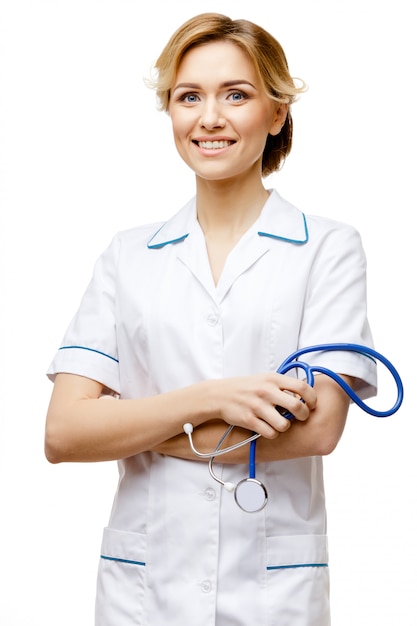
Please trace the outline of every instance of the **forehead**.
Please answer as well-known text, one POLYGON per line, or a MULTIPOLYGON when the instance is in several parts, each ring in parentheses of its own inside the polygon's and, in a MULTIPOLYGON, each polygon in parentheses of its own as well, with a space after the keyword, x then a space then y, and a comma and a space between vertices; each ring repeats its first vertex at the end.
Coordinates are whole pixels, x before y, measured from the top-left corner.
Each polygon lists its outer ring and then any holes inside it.
POLYGON ((176 83, 185 79, 194 82, 200 82, 205 79, 207 80, 220 82, 237 79, 245 79, 257 84, 260 83, 254 63, 246 52, 238 45, 232 42, 223 40, 219 40, 196 46, 188 50, 183 57, 179 65, 176 78, 176 83))

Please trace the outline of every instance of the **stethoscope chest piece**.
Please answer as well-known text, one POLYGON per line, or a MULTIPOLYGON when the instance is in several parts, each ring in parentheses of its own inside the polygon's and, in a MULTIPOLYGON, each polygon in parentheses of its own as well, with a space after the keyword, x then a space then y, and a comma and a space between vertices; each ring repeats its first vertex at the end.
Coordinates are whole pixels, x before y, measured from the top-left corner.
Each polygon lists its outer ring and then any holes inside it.
POLYGON ((266 505, 268 500, 268 496, 266 488, 261 482, 254 478, 244 478, 236 486, 234 492, 234 497, 237 504, 242 510, 249 513, 261 511, 266 505))

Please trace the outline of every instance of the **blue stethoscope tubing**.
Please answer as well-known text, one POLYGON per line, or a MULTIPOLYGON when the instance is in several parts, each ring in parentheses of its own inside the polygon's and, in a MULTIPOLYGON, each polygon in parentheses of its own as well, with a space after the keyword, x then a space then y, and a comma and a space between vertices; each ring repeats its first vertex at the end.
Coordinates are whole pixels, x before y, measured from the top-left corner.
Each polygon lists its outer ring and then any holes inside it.
MULTIPOLYGON (((350 343, 326 343, 302 348, 289 355, 281 364, 275 372, 283 375, 294 369, 300 369, 304 371, 307 383, 314 387, 314 374, 324 374, 333 379, 345 392, 356 405, 368 414, 381 418, 393 415, 400 407, 403 401, 404 394, 403 383, 397 370, 387 358, 372 348, 358 344, 350 343), (397 387, 397 398, 394 404, 389 410, 381 411, 373 408, 363 402, 356 392, 345 382, 341 376, 329 369, 321 366, 312 366, 298 359, 303 355, 315 352, 328 352, 330 351, 345 351, 358 353, 374 361, 378 361, 384 364, 393 377, 397 387)), ((227 447, 221 448, 234 426, 230 425, 213 451, 208 453, 203 453, 195 448, 192 437, 193 427, 189 422, 182 426, 188 436, 191 449, 199 458, 209 458, 209 469, 211 476, 225 487, 227 491, 234 493, 235 501, 242 510, 251 513, 262 510, 267 503, 268 495, 265 487, 256 477, 256 441, 260 436, 257 432, 242 441, 227 447), (213 470, 213 461, 219 456, 241 447, 250 443, 249 462, 249 477, 241 479, 237 485, 222 480, 213 470)), ((283 417, 290 420, 295 418, 288 410, 279 406, 275 407, 283 417)))
POLYGON ((295 352, 285 359, 277 370, 277 373, 284 374, 293 369, 298 368, 303 369, 306 375, 306 381, 310 386, 314 386, 314 373, 321 373, 330 377, 338 383, 352 400, 356 404, 367 413, 380 418, 390 416, 396 412, 402 404, 404 393, 402 381, 398 372, 391 362, 385 357, 374 349, 359 344, 343 343, 333 343, 312 346, 300 349, 295 352), (331 370, 320 366, 311 366, 297 359, 304 354, 320 351, 345 351, 356 352, 374 360, 382 362, 392 375, 397 386, 397 398, 395 403, 392 408, 384 411, 379 411, 364 403, 360 398, 344 380, 342 377, 331 370))
MULTIPOLYGON (((314 373, 325 374, 334 380, 345 392, 357 406, 370 415, 380 418, 384 418, 392 415, 397 412, 403 402, 404 392, 402 380, 398 372, 392 363, 384 356, 372 348, 358 344, 348 343, 331 343, 327 344, 320 344, 299 349, 287 357, 281 364, 276 371, 280 374, 285 374, 293 369, 302 369, 306 376, 306 381, 310 386, 314 386, 314 373), (397 387, 397 398, 393 406, 389 409, 382 411, 372 408, 363 401, 344 380, 341 376, 329 369, 321 366, 311 366, 307 363, 297 359, 303 355, 315 352, 328 352, 330 351, 348 351, 358 353, 384 364, 393 377, 397 387)), ((249 469, 249 478, 255 478, 256 474, 256 438, 250 442, 249 469)), ((280 411, 283 416, 287 419, 293 419, 293 415, 287 411, 280 411)))

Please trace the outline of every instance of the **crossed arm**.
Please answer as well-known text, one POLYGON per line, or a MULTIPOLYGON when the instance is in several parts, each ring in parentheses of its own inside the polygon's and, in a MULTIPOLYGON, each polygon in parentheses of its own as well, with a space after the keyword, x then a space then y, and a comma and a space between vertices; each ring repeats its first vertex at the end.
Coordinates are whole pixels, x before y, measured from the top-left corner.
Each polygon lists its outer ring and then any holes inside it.
MULTIPOLYGON (((196 446, 206 453, 214 449, 228 424, 235 425, 228 442, 233 443, 246 437, 249 431, 262 434, 257 446, 257 457, 260 462, 330 454, 342 436, 350 400, 334 381, 324 376, 317 376, 314 388, 295 378, 274 373, 267 373, 251 376, 205 381, 181 389, 146 398, 113 401, 102 399, 103 385, 90 379, 71 374, 57 374, 46 420, 45 455, 52 464, 66 461, 81 462, 113 460, 127 457, 149 450, 184 459, 195 459, 182 428, 184 423, 191 422, 195 428, 194 435, 196 446), (296 417, 290 423, 275 410, 277 404, 289 410, 296 417)), ((239 449, 222 457, 222 463, 247 463, 247 450, 239 449)), ((355 379, 345 376, 345 380, 352 385, 355 379)))

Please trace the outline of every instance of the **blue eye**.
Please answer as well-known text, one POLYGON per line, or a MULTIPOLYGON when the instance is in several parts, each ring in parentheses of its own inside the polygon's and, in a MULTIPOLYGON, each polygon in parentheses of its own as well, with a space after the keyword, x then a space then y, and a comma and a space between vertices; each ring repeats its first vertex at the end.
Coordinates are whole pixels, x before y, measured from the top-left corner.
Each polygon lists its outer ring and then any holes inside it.
POLYGON ((193 93, 186 93, 181 96, 180 101, 181 101, 192 104, 198 102, 198 98, 197 94, 193 93))
POLYGON ((230 93, 229 97, 232 102, 240 102, 243 100, 247 99, 247 95, 244 92, 240 91, 232 91, 234 92, 230 93))

